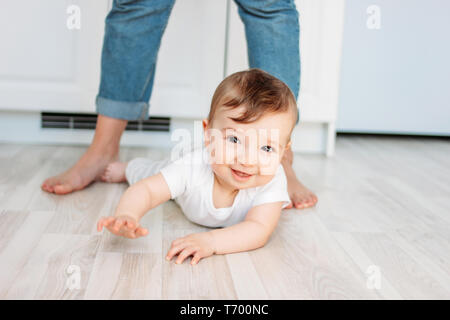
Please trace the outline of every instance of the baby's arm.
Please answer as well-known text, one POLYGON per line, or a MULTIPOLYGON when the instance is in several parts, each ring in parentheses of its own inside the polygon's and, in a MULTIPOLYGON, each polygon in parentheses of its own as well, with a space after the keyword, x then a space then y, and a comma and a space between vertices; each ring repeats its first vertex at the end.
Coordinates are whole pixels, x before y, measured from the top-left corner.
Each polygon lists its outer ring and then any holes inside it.
POLYGON ((130 186, 125 192, 121 198, 115 212, 114 216, 110 217, 102 217, 97 224, 97 230, 101 231, 104 226, 111 232, 115 234, 131 238, 136 238, 148 234, 147 230, 139 225, 140 220, 148 211, 162 203, 168 201, 171 197, 170 189, 161 173, 157 174, 141 180, 130 186))
POLYGON ((264 246, 270 237, 278 222, 281 213, 283 201, 259 205, 254 207, 249 210, 244 221, 232 226, 220 229, 216 229, 206 232, 191 234, 185 237, 174 240, 168 253, 166 259, 171 260, 174 255, 179 254, 176 263, 182 263, 184 259, 193 254, 191 264, 196 264, 201 259, 216 254, 224 254, 252 250, 264 246))
POLYGON ((210 231, 212 235, 216 254, 224 254, 252 250, 264 246, 269 239, 277 224, 281 214, 283 202, 273 202, 259 205, 250 209, 246 216, 245 220, 235 225, 221 229, 217 229, 210 231))

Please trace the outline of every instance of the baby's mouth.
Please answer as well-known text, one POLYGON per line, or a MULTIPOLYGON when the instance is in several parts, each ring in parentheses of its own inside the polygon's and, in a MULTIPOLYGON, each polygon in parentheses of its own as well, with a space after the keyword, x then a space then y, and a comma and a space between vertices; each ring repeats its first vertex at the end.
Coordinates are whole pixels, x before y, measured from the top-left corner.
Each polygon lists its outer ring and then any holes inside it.
POLYGON ((232 172, 239 177, 243 178, 247 178, 253 175, 249 174, 248 174, 244 172, 237 170, 231 168, 232 172))

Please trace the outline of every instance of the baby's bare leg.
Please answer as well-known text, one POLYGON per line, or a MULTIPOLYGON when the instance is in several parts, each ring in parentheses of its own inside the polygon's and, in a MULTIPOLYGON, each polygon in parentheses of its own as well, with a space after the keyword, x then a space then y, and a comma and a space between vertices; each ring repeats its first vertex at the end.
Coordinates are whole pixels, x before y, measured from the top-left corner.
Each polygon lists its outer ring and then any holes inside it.
POLYGON ((136 158, 132 160, 127 162, 113 162, 108 165, 105 169, 101 177, 101 181, 112 183, 127 182, 131 185, 140 180, 146 178, 159 172, 161 168, 168 164, 168 160, 156 161, 145 158, 136 158))
POLYGON ((161 168, 165 166, 170 163, 170 159, 168 158, 161 160, 154 160, 146 158, 136 158, 130 161, 129 161, 125 171, 125 175, 127 182, 131 185, 145 178, 155 175, 160 172, 161 168))
POLYGON ((126 182, 126 174, 125 174, 128 163, 129 162, 113 162, 108 165, 107 166, 101 177, 101 180, 105 182, 114 183, 126 182))

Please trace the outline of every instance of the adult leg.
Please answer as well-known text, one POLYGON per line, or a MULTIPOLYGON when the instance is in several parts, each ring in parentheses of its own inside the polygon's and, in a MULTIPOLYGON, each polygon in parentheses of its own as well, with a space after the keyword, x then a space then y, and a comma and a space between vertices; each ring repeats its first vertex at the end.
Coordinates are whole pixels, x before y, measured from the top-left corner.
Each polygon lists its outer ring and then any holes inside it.
POLYGON ((100 88, 96 100, 96 109, 99 114, 96 129, 92 143, 84 154, 75 165, 63 173, 45 180, 41 187, 44 191, 60 194, 64 194, 82 189, 94 181, 100 178, 107 165, 118 158, 120 139, 128 120, 144 119, 148 116, 149 102, 153 85, 157 56, 162 36, 166 27, 175 0, 114 0, 112 8, 105 20, 105 32, 102 51, 100 88))
MULTIPOLYGON (((275 76, 287 84, 297 99, 300 85, 300 64, 299 41, 299 24, 298 13, 295 6, 294 0, 235 0, 240 17, 244 24, 247 42, 249 64, 250 68, 259 68, 275 76)), ((293 154, 290 148, 283 158, 282 163, 286 173, 291 204, 297 208, 304 208, 312 206, 317 202, 317 197, 298 180, 292 167, 293 154)))

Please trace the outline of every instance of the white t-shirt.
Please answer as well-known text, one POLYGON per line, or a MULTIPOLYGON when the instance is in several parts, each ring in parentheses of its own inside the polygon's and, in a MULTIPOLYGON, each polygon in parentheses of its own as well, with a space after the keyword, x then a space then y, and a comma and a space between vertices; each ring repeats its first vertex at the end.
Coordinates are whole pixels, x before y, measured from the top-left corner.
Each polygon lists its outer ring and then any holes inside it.
POLYGON ((209 227, 226 227, 243 221, 246 215, 251 208, 260 204, 283 201, 285 202, 282 207, 283 209, 291 202, 287 191, 287 182, 284 170, 281 164, 273 178, 265 185, 252 188, 241 189, 236 195, 232 206, 224 208, 215 208, 213 202, 214 173, 210 165, 207 160, 208 156, 206 148, 198 148, 171 162, 160 170, 168 185, 171 193, 171 199, 174 199, 180 206, 187 218, 193 222, 209 227))

